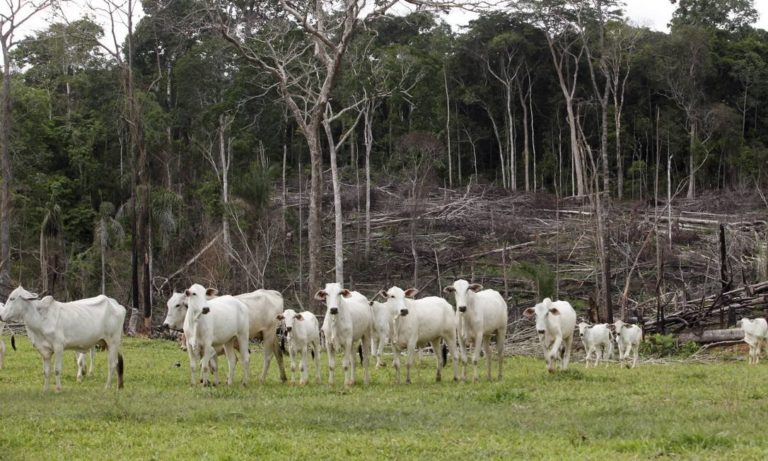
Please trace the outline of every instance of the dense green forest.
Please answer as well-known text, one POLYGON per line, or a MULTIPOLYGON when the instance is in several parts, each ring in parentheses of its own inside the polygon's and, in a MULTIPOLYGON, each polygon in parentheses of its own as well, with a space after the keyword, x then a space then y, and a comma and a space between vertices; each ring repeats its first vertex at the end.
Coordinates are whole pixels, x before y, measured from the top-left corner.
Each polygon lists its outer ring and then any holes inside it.
POLYGON ((66 300, 105 291, 129 306, 158 309, 171 289, 196 281, 238 293, 264 286, 283 291, 287 301, 307 301, 315 288, 336 276, 349 283, 364 280, 381 284, 395 272, 409 274, 416 270, 389 268, 386 275, 373 269, 381 239, 371 244, 367 213, 384 193, 403 197, 403 222, 395 232, 416 233, 417 202, 447 189, 459 192, 481 185, 501 196, 541 193, 554 198, 587 197, 600 219, 610 220, 610 205, 680 197, 694 198, 712 191, 759 191, 768 178, 768 32, 751 27, 757 15, 750 0, 678 0, 669 33, 633 26, 623 16, 621 4, 612 0, 522 0, 481 14, 461 30, 452 30, 428 5, 406 16, 391 14, 390 2, 377 2, 362 11, 357 2, 144 0, 141 19, 128 5, 102 1, 115 19, 129 24, 126 39, 114 41, 114 31, 85 17, 75 22, 51 22, 47 29, 14 41, 6 33, 14 22, 1 22, 3 56, 2 208, 0 280, 4 291, 19 283, 66 300), (366 193, 368 175, 374 192, 366 193))

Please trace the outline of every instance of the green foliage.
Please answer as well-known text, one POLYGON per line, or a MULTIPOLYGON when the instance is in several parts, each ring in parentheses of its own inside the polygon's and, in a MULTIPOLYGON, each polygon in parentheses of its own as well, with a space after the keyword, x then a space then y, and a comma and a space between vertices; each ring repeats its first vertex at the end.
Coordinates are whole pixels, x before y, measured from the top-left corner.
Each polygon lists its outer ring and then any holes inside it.
POLYGON ((658 357, 665 357, 674 356, 687 357, 698 351, 700 347, 692 340, 681 345, 675 335, 671 335, 654 334, 645 337, 645 341, 640 344, 640 352, 644 355, 650 355, 658 357))
POLYGON ((512 268, 512 273, 531 281, 534 286, 537 293, 537 302, 546 297, 554 298, 555 294, 555 289, 556 275, 548 263, 541 261, 537 263, 533 263, 522 261, 512 268))

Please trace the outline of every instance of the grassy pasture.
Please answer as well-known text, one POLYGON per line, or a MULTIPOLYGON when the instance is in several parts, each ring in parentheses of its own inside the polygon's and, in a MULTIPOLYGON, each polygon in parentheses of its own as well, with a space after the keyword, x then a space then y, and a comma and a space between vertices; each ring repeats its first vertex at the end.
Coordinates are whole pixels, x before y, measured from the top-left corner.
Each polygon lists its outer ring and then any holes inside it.
MULTIPOLYGON (((434 357, 424 357, 414 376, 415 384, 394 386, 392 367, 372 371, 372 385, 348 389, 326 385, 326 360, 322 362, 324 384, 301 387, 279 384, 274 363, 267 383, 261 386, 256 379, 262 358, 260 349, 254 348, 250 387, 190 388, 186 354, 171 342, 126 339, 123 349, 126 362, 126 389, 104 391, 106 355, 97 353, 95 374, 79 385, 75 381, 74 352, 65 353, 62 393, 42 393, 42 363, 26 338, 18 338, 18 351, 9 350, 5 368, 0 372, 0 459, 257 459, 488 459, 767 459, 768 363, 749 368, 742 360, 710 364, 645 364, 634 370, 621 369, 617 365, 585 370, 582 363, 575 364, 569 372, 547 375, 542 358, 508 357, 503 381, 477 384, 434 383, 434 357)), ((337 370, 337 384, 344 379, 337 370)))

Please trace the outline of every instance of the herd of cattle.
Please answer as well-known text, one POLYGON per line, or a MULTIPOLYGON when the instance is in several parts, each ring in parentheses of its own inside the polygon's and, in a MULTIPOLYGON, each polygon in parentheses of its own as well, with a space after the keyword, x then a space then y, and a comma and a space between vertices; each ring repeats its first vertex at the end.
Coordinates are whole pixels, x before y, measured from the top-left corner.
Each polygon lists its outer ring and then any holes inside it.
MULTIPOLYGON (((454 295, 455 308, 443 298, 435 296, 413 299, 419 290, 394 287, 378 292, 370 302, 362 293, 345 289, 339 283, 329 283, 315 294, 315 299, 323 301, 327 308, 322 327, 315 315, 308 311, 298 313, 284 307, 282 295, 276 291, 263 289, 235 296, 219 296, 215 290, 194 284, 182 293, 174 293, 168 301, 163 327, 183 331, 183 347, 188 351, 192 383, 208 384, 212 373, 214 385, 218 383, 217 355, 225 355, 229 365, 226 383, 232 385, 239 352, 243 370, 243 386, 248 384, 250 357, 248 345, 252 338, 263 342, 264 358, 260 381, 265 381, 272 356, 276 356, 281 380, 287 381, 278 339, 278 330, 285 333, 291 364, 291 382, 295 382, 296 358, 301 355, 299 384, 307 384, 309 376, 307 363, 310 348, 315 361, 316 381, 320 382, 320 349, 322 336, 327 350, 329 383, 333 384, 337 352, 343 354, 344 383, 349 386, 355 383, 355 351, 360 347, 365 385, 369 382, 369 356, 374 355, 377 367, 383 366, 382 353, 387 342, 392 346, 396 382, 400 383, 400 356, 406 353, 406 382, 411 383, 411 369, 417 349, 430 345, 437 360, 436 380, 440 382, 447 355, 438 353, 442 344, 452 356, 454 381, 459 380, 459 359, 461 363, 461 380, 466 382, 467 350, 471 349, 474 382, 478 380, 478 363, 483 349, 487 364, 487 379, 492 380, 491 338, 495 336, 498 365, 498 380, 502 378, 503 350, 507 328, 507 305, 499 292, 458 279, 443 290, 454 295)), ((66 303, 55 301, 50 295, 43 298, 18 286, 10 295, 5 305, 0 304, 0 334, 6 322, 24 323, 30 341, 43 358, 44 390, 49 388, 50 362, 53 355, 57 391, 61 389, 61 366, 63 350, 76 350, 79 382, 84 374, 86 355, 90 350, 92 370, 94 346, 102 346, 108 351, 107 389, 111 384, 113 373, 117 372, 119 389, 123 387, 123 358, 119 351, 126 309, 115 300, 104 295, 66 303)), ((614 340, 618 346, 620 362, 635 368, 643 335, 641 327, 620 321, 610 324, 577 323, 576 312, 567 301, 545 300, 523 312, 526 317, 535 319, 537 333, 543 348, 548 370, 567 369, 575 332, 579 332, 586 354, 586 367, 594 354, 594 367, 604 358, 611 358, 614 340)), ((763 346, 768 343, 768 324, 765 319, 743 319, 739 322, 750 348, 749 364, 757 364, 763 346)), ((0 370, 4 363, 5 345, 0 340, 0 370)))

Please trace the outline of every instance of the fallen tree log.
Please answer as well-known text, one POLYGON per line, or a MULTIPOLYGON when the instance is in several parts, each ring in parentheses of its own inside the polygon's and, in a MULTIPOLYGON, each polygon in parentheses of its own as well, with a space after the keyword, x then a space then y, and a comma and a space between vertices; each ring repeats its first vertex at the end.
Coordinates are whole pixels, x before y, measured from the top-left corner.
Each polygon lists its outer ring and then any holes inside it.
POLYGON ((694 333, 692 332, 680 334, 678 338, 681 343, 685 343, 691 341, 702 344, 730 341, 738 341, 744 339, 744 334, 743 330, 736 328, 731 329, 722 329, 706 330, 700 333, 694 333))

